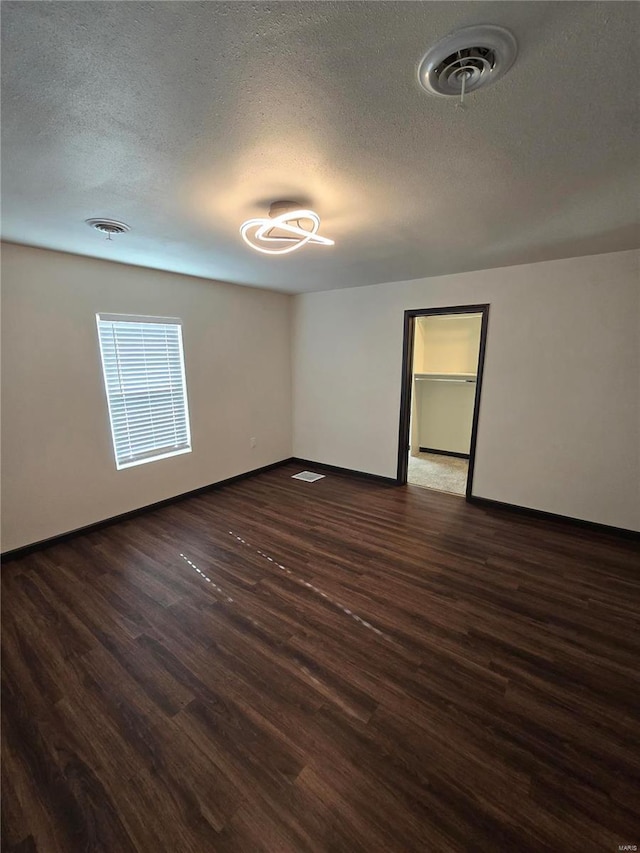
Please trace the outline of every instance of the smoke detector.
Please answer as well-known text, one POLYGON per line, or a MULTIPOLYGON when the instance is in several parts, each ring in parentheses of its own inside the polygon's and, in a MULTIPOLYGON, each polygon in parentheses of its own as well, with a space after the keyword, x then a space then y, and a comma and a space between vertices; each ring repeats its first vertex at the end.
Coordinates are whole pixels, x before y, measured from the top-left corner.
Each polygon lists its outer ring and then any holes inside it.
POLYGON ((130 226, 122 222, 109 219, 94 218, 86 220, 86 224, 98 231, 107 235, 107 239, 111 240, 113 235, 118 235, 130 231, 130 226))
POLYGON ((447 97, 464 97, 464 93, 469 93, 492 84, 505 74, 513 64, 517 53, 517 42, 509 30, 491 24, 467 27, 445 37, 427 51, 418 68, 418 78, 421 86, 432 95, 447 97))

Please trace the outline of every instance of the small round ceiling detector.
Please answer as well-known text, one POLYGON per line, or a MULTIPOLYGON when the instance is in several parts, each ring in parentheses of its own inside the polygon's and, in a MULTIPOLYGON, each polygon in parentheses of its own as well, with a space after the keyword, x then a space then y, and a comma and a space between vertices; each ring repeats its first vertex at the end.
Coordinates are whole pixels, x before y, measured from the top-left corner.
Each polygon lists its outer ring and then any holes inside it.
POLYGON ((445 37, 429 49, 419 64, 418 77, 421 86, 430 94, 443 97, 455 97, 464 99, 464 95, 494 83, 510 69, 517 55, 517 42, 511 32, 493 24, 467 27, 445 37))

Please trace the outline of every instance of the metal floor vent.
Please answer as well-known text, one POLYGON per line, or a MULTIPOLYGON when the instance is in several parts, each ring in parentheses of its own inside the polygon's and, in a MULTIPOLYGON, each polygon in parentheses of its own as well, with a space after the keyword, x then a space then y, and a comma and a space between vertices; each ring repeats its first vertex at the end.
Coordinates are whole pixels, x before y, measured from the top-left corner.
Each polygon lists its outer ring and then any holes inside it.
POLYGON ((325 477, 325 475, 320 474, 309 471, 304 471, 292 476, 292 479, 296 479, 311 483, 316 481, 325 477))

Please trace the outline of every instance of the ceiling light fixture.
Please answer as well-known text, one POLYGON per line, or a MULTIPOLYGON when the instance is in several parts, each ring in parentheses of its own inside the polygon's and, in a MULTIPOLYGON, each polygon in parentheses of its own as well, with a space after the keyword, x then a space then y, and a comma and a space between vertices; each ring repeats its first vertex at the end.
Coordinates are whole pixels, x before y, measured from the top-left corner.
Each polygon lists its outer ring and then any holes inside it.
POLYGON ((308 244, 323 245, 327 246, 334 245, 334 241, 319 235, 320 218, 314 211, 301 207, 294 202, 280 201, 271 204, 268 217, 250 219, 241 224, 240 231, 243 240, 254 250, 267 254, 286 254, 297 250, 308 244), (304 222, 311 222, 311 228, 301 227, 304 222))

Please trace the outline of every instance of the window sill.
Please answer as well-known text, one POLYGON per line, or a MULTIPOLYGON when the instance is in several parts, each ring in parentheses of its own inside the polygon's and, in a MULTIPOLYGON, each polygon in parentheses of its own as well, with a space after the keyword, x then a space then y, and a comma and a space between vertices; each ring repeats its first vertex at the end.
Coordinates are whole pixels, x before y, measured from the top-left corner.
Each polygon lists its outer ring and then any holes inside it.
POLYGON ((122 470, 134 467, 151 462, 153 462, 179 455, 193 452, 191 447, 186 447, 176 450, 170 451, 156 455, 147 457, 129 462, 120 463, 116 462, 116 466, 117 470, 122 470))

